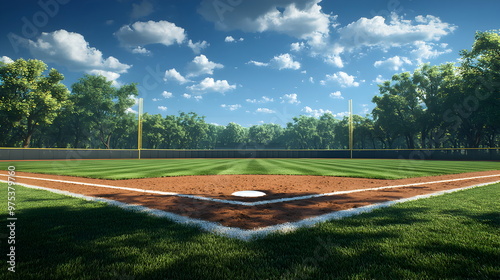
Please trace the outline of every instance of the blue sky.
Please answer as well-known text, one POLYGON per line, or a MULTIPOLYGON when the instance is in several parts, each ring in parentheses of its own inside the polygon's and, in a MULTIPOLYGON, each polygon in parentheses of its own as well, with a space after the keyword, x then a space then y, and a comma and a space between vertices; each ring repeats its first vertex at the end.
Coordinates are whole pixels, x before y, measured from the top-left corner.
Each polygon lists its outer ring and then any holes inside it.
MULTIPOLYGON (((378 93, 377 83, 403 71, 412 71, 422 63, 438 64, 457 61, 460 49, 471 49, 475 32, 500 28, 498 16, 500 2, 485 0, 470 1, 384 0, 357 1, 285 0, 207 0, 196 1, 124 0, 50 0, 22 1, 1 1, 0 60, 6 62, 20 58, 34 58, 42 60, 65 75, 65 84, 69 87, 86 73, 104 75, 116 85, 137 83, 144 102, 145 112, 162 115, 193 111, 206 117, 206 122, 224 125, 233 121, 246 127, 263 123, 276 123, 284 126, 292 117, 300 115, 317 116, 329 111, 340 119, 346 114, 349 99, 353 100, 353 112, 364 116, 373 109, 372 97, 378 93)), ((130 111, 138 111, 135 105, 130 111)))

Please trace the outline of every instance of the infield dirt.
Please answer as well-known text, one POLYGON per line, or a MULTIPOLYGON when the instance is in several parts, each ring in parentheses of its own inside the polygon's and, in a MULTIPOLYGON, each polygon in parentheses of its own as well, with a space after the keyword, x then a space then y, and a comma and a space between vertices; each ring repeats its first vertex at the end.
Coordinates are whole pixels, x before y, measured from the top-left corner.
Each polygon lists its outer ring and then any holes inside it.
POLYGON ((500 171, 478 172, 394 180, 388 180, 317 176, 277 175, 216 175, 171 177, 117 180, 108 180, 17 172, 17 182, 91 196, 104 198, 132 204, 136 204, 185 216, 219 223, 226 226, 250 229, 296 221, 328 213, 367 205, 410 197, 500 180, 500 171), (236 205, 204 200, 116 189, 23 178, 23 176, 89 183, 193 195, 219 199, 252 202, 334 192, 419 183, 429 183, 420 185, 389 189, 367 191, 282 202, 252 206, 236 205), (231 193, 244 190, 255 190, 266 192, 266 196, 254 198, 233 197, 231 193), (435 183, 430 183, 436 181, 474 177, 489 175, 498 175, 494 177, 435 183))

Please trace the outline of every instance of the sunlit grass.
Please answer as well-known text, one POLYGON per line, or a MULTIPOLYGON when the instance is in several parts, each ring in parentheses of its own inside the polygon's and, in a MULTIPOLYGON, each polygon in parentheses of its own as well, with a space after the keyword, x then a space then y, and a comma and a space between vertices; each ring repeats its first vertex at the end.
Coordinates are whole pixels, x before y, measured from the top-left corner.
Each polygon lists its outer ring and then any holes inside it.
POLYGON ((346 159, 163 159, 121 160, 112 160, 31 161, 13 162, 0 162, 0 169, 6 170, 9 165, 15 166, 18 171, 109 179, 123 179, 174 176, 201 175, 236 174, 290 175, 312 175, 394 179, 459 173, 492 170, 500 170, 500 162, 462 161, 429 161, 407 160, 359 159, 350 160, 346 159))

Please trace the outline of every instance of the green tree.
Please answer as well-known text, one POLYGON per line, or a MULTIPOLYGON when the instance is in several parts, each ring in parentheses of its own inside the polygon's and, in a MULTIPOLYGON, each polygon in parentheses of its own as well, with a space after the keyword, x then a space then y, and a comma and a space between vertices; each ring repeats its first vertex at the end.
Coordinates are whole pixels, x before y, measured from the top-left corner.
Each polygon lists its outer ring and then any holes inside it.
POLYGON ((143 148, 153 149, 157 149, 161 146, 164 141, 165 123, 163 118, 160 114, 152 115, 146 114, 143 115, 142 123, 143 121, 143 148))
POLYGON ((405 138, 407 148, 411 149, 415 148, 415 141, 420 130, 420 124, 419 120, 423 113, 423 108, 417 90, 417 86, 411 74, 407 72, 399 74, 393 76, 391 81, 384 82, 379 88, 381 96, 376 96, 371 100, 377 105, 373 112, 374 118, 378 125, 393 135, 399 135, 405 138))
POLYGON ((455 97, 455 102, 454 111, 457 117, 460 118, 460 132, 467 140, 467 147, 478 147, 482 143, 494 148, 496 136, 500 133, 500 37, 499 31, 491 31, 487 32, 477 32, 475 36, 475 41, 470 51, 464 50, 461 52, 462 62, 459 68, 462 79, 461 89, 455 97))
POLYGON ((222 132, 220 141, 223 146, 227 148, 235 148, 245 143, 246 141, 246 133, 245 128, 238 124, 231 122, 225 128, 222 132))
POLYGON ((19 134, 22 138, 22 147, 29 147, 31 139, 36 130, 42 125, 51 124, 67 103, 69 92, 66 87, 61 82, 65 77, 55 69, 51 69, 46 77, 43 74, 47 68, 46 64, 39 60, 29 60, 19 59, 11 63, 4 65, 0 65, 0 118, 2 119, 1 128, 12 132, 15 128, 19 129, 19 134))
POLYGON ((287 123, 286 134, 286 143, 288 148, 307 149, 316 149, 320 147, 321 143, 320 137, 317 130, 318 119, 302 115, 301 116, 293 118, 293 122, 287 123))
POLYGON ((76 116, 81 120, 77 125, 82 125, 84 129, 91 129, 95 131, 98 140, 107 150, 111 148, 110 142, 112 137, 117 131, 119 125, 120 119, 125 117, 127 113, 126 109, 131 107, 135 102, 133 97, 137 96, 138 92, 135 84, 124 85, 119 88, 112 87, 112 81, 108 81, 102 76, 86 75, 76 83, 72 85, 72 95, 75 95, 74 100, 75 106, 78 110, 76 116))

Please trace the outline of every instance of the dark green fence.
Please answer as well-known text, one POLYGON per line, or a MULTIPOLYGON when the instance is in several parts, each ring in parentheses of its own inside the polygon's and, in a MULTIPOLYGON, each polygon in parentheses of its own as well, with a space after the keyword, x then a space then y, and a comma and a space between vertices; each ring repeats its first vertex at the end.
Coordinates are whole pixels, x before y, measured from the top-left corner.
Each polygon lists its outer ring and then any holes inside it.
MULTIPOLYGON (((347 150, 282 150, 250 149, 228 150, 218 149, 220 150, 141 150, 141 158, 351 158, 351 151, 347 150)), ((430 150, 398 150, 394 149, 380 150, 352 150, 352 158, 408 159, 423 160, 500 160, 500 148, 494 149, 452 149, 430 150)), ((0 151, 0 160, 23 160, 74 159, 116 159, 139 158, 139 150, 118 150, 74 149, 40 149, 2 148, 0 151)))

